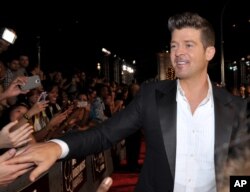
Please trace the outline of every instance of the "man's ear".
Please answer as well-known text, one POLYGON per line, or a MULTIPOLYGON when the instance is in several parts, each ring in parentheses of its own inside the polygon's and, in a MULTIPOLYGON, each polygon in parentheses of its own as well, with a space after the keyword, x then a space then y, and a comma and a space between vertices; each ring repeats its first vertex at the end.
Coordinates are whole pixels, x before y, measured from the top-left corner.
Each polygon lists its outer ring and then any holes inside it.
POLYGON ((214 46, 210 46, 206 48, 206 58, 208 61, 212 60, 214 56, 216 51, 214 46))

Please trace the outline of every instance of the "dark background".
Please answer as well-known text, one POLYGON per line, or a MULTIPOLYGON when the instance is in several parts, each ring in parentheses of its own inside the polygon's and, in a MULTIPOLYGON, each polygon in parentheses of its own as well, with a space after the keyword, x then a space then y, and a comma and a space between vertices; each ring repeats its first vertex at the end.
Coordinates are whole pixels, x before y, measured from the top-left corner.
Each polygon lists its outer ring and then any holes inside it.
POLYGON ((151 1, 147 3, 143 1, 117 1, 112 3, 104 1, 93 1, 89 2, 81 1, 54 2, 48 3, 41 1, 37 1, 33 4, 13 3, 10 8, 3 9, 0 13, 0 26, 13 28, 17 32, 18 38, 15 44, 11 46, 6 55, 17 54, 24 52, 31 56, 32 63, 37 63, 38 44, 40 45, 41 51, 41 66, 45 71, 49 69, 59 69, 68 71, 76 67, 83 69, 90 74, 94 74, 96 70, 96 64, 101 61, 103 54, 100 49, 104 47, 111 51, 111 57, 115 54, 129 62, 136 60, 137 75, 141 79, 146 79, 155 77, 157 73, 156 53, 164 51, 168 48, 170 35, 167 29, 167 18, 173 14, 183 11, 194 11, 207 18, 214 26, 217 36, 217 53, 215 58, 210 67, 211 75, 215 80, 220 80, 220 72, 221 16, 223 16, 223 31, 225 51, 225 60, 231 60, 238 59, 245 56, 250 53, 250 40, 249 36, 250 32, 250 14, 249 9, 245 0, 220 0, 216 1, 206 0, 191 0, 187 1, 163 1, 161 2, 151 1))

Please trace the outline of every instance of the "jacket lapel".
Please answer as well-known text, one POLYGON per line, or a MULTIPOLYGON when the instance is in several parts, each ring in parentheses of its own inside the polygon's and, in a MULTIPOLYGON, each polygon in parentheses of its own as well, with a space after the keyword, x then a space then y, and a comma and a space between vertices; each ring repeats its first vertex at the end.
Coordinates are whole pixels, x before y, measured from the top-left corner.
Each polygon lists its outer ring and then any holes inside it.
POLYGON ((176 101, 176 81, 170 82, 170 86, 165 86, 169 88, 166 88, 162 90, 157 90, 156 93, 156 101, 158 108, 159 115, 159 119, 161 127, 166 154, 173 179, 174 179, 175 174, 175 170, 176 148, 176 112, 177 108, 176 101))

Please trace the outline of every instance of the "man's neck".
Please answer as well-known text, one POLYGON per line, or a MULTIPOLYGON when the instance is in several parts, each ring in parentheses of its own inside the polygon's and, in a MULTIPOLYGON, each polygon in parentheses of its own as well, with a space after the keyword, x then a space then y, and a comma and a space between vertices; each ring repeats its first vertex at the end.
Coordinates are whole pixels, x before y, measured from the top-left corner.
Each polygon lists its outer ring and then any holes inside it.
POLYGON ((186 97, 190 105, 192 113, 194 113, 194 112, 201 102, 207 96, 209 87, 208 78, 209 77, 201 79, 200 80, 195 82, 193 81, 184 80, 180 80, 180 85, 182 89, 185 93, 185 97, 186 97))

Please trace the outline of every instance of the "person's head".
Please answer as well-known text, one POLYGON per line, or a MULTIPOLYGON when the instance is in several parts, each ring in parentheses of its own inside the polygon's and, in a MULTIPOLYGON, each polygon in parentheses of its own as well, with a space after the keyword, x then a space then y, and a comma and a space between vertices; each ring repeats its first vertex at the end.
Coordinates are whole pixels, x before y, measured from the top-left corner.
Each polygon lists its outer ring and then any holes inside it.
POLYGON ((19 69, 20 65, 19 64, 19 60, 14 58, 10 60, 11 61, 7 63, 9 64, 7 64, 11 71, 17 71, 19 69))
POLYGON ((135 83, 131 83, 133 84, 130 84, 129 89, 129 95, 131 95, 133 97, 139 92, 140 88, 139 84, 135 83))
POLYGON ((19 120, 28 110, 29 109, 27 105, 23 103, 18 103, 20 104, 17 104, 14 106, 13 107, 10 111, 9 117, 11 122, 12 121, 19 120))
POLYGON ((87 91, 87 97, 89 102, 92 103, 96 97, 96 90, 93 88, 89 88, 87 91))
POLYGON ((62 109, 66 109, 71 103, 72 102, 69 97, 68 92, 67 94, 66 90, 60 89, 58 89, 58 96, 56 100, 56 101, 60 106, 62 109))
POLYGON ((29 66, 29 57, 26 55, 20 55, 19 59, 19 63, 21 67, 26 68, 29 66))
POLYGON ((215 53, 215 34, 212 25, 204 18, 195 13, 185 12, 184 13, 175 15, 169 18, 168 23, 168 28, 171 33, 170 52, 171 61, 173 66, 175 70, 176 76, 180 79, 202 74, 207 74, 207 66, 210 60, 214 57, 215 53))
POLYGON ((63 79, 62 73, 58 71, 57 71, 54 73, 53 80, 55 83, 60 83, 63 79))
POLYGON ((46 100, 49 100, 50 103, 53 104, 57 103, 57 101, 59 94, 59 87, 55 82, 48 80, 46 81, 44 81, 42 82, 44 91, 46 91, 48 95, 47 96, 46 100))
POLYGON ((102 83, 98 83, 98 85, 97 83, 95 87, 96 89, 96 93, 98 97, 105 98, 109 93, 108 87, 104 84, 102 83))
POLYGON ((87 101, 88 99, 86 94, 85 93, 81 93, 78 95, 78 99, 81 101, 87 101))
POLYGON ((50 88, 52 89, 47 90, 48 94, 48 99, 50 103, 56 103, 57 101, 59 89, 57 85, 55 85, 50 88))

